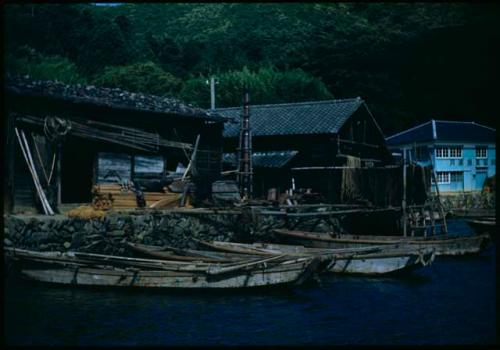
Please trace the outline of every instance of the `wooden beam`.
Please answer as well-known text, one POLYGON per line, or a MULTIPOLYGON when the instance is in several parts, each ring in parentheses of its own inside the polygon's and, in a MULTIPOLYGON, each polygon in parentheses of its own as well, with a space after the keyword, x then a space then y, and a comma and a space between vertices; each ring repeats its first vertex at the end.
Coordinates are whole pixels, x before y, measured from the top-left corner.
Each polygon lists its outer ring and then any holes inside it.
POLYGON ((339 137, 338 141, 342 143, 343 143, 355 144, 367 147, 376 148, 380 148, 380 146, 378 145, 367 143, 354 141, 345 139, 340 139, 339 137))

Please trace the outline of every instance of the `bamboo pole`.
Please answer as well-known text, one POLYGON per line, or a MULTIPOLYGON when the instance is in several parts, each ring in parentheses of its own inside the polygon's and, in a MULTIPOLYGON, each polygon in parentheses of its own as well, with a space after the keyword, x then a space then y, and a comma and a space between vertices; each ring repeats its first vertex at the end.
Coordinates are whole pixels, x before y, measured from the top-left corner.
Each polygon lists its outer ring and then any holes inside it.
MULTIPOLYGON (((194 147, 193 152, 191 155, 191 158, 189 163, 183 175, 181 180, 184 181, 187 175, 187 174, 193 166, 193 164, 195 161, 200 138, 200 135, 198 134, 196 139, 194 147)), ((195 175, 195 171, 191 171, 192 175, 195 175)))
POLYGON ((47 200, 44 192, 42 188, 38 177, 34 165, 31 155, 29 151, 29 147, 24 133, 22 129, 20 133, 16 127, 15 130, 21 149, 29 170, 32 176, 36 190, 41 202, 45 214, 50 215, 55 215, 47 200))
POLYGON ((406 149, 403 149, 403 193, 402 204, 403 224, 403 233, 406 238, 407 234, 407 214, 406 209, 407 211, 406 204, 406 198, 407 182, 406 175, 407 175, 406 168, 406 149))
MULTIPOLYGON (((25 141, 23 137, 21 137, 25 134, 21 130, 21 134, 20 138, 18 133, 17 135, 20 139, 21 147, 22 151, 33 179, 37 193, 39 196, 45 214, 48 214, 49 212, 48 208, 44 200, 43 201, 43 196, 41 192, 40 184, 36 172, 36 168, 34 168, 33 164, 32 166, 31 159, 28 155, 28 153, 27 144, 24 143, 25 141)), ((17 130, 16 128, 16 132, 17 134, 17 130)))

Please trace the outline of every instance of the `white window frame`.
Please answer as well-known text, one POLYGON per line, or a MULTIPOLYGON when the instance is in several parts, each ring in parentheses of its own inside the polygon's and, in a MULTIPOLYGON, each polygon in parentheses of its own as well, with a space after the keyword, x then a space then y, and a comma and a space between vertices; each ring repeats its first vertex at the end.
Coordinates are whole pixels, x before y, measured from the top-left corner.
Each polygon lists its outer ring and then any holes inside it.
POLYGON ((461 147, 449 147, 449 158, 456 159, 461 159, 463 156, 463 148, 461 147), (452 155, 454 152, 454 150, 457 155, 452 155))
POLYGON ((450 184, 451 182, 451 176, 450 172, 436 172, 437 183, 440 184, 450 184))
POLYGON ((436 158, 442 159, 444 158, 448 158, 449 156, 449 148, 447 147, 439 146, 435 148, 435 152, 436 158))
POLYGON ((485 146, 476 146, 475 152, 476 156, 476 159, 486 159, 487 157, 487 147, 485 146), (482 154, 483 152, 481 151, 484 151, 484 157, 482 154))

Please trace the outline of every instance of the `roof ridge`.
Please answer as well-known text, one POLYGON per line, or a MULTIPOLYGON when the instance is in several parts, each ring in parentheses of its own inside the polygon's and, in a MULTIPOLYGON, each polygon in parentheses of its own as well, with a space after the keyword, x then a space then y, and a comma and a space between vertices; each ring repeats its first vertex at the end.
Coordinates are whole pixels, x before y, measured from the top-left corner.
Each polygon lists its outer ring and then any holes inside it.
POLYGON ((406 133, 421 127, 432 122, 432 120, 430 120, 426 122, 415 126, 406 130, 404 130, 400 132, 390 136, 386 137, 386 140, 406 133))
POLYGON ((476 125, 490 129, 495 131, 497 130, 493 128, 476 122, 474 121, 458 121, 440 120, 436 120, 436 122, 451 123, 463 123, 476 125))
MULTIPOLYGON (((358 101, 363 104, 364 100, 360 97, 359 97, 344 99, 335 99, 325 100, 311 101, 291 102, 271 104, 253 104, 255 105, 250 104, 249 107, 277 107, 302 105, 311 104, 320 104, 337 103, 341 103, 354 102, 358 101)), ((242 106, 233 106, 235 107, 230 107, 216 108, 216 110, 227 110, 231 109, 242 108, 242 106)))

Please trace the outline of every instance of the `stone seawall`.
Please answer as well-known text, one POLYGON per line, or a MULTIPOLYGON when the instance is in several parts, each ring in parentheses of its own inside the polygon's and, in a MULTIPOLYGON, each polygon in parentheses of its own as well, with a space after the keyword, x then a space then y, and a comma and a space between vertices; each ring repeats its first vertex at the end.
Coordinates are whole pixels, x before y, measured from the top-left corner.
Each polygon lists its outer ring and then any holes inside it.
POLYGON ((454 194, 441 194, 441 200, 443 204, 445 210, 450 211, 456 210, 481 209, 495 209, 496 205, 496 198, 495 193, 469 192, 461 192, 454 194))
POLYGON ((162 246, 166 245, 178 248, 196 248, 195 243, 190 239, 248 242, 274 240, 272 231, 277 228, 283 228, 291 224, 298 229, 313 229, 317 231, 327 232, 333 227, 327 218, 306 220, 297 225, 294 221, 275 216, 255 215, 245 212, 238 214, 184 214, 158 211, 147 213, 109 213, 102 219, 90 219, 70 218, 64 215, 47 216, 41 215, 4 215, 4 246, 43 251, 66 251, 70 250, 115 255, 132 255, 124 243, 131 242, 162 246))

